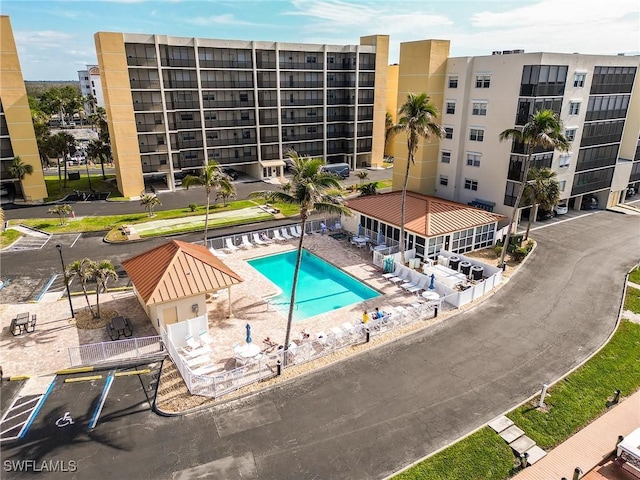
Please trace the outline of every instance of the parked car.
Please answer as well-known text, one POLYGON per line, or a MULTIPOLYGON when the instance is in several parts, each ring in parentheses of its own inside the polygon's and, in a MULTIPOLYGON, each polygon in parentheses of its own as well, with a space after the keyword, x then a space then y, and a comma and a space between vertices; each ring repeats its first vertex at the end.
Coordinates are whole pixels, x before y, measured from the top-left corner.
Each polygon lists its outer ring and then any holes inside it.
POLYGON ((582 210, 590 210, 597 209, 598 207, 598 198, 593 195, 586 195, 583 199, 581 207, 582 210))
POLYGON ((285 166, 285 170, 290 170, 294 165, 294 160, 290 158, 285 158, 284 160, 285 166))
POLYGON ((556 215, 563 215, 567 213, 568 213, 568 205, 566 204, 558 204, 560 205, 556 205, 554 209, 556 215))
POLYGON ((240 175, 238 171, 232 168, 228 167, 224 167, 223 169, 222 167, 222 172, 229 176, 232 180, 236 180, 239 176, 240 175))
POLYGON ((539 208, 537 212, 537 214, 536 218, 538 221, 545 220, 555 217, 556 213, 555 210, 544 210, 540 208, 539 208))

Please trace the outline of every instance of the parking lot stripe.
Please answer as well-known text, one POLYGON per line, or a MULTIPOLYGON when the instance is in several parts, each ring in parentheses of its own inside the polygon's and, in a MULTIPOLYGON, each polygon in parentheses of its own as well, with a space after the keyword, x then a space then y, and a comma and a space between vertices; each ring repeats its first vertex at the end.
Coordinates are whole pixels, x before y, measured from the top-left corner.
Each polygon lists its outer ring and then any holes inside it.
POLYGON ((64 380, 64 383, 75 383, 85 381, 97 380, 102 379, 102 375, 95 375, 93 376, 77 377, 73 378, 69 378, 64 380))
POLYGON ((146 374, 150 373, 150 369, 143 369, 141 370, 140 370, 120 372, 115 373, 116 377, 132 375, 145 374, 146 374))
POLYGON ((103 389, 102 395, 100 400, 89 425, 89 430, 92 430, 96 425, 99 417, 102 410, 113 381, 114 377, 114 372, 111 372, 107 378, 105 385, 103 389))
POLYGON ((19 433, 18 438, 24 438, 24 437, 31 426, 35 418, 41 409, 43 405, 47 398, 53 390, 55 383, 55 376, 44 395, 43 395, 31 414, 28 420, 25 424, 23 428, 19 433))

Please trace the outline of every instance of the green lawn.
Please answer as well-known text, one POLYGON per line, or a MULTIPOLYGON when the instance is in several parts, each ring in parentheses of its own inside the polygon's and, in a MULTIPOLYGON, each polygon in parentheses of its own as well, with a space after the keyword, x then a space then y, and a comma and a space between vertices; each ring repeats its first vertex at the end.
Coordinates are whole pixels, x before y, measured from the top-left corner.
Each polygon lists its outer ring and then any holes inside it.
POLYGON ((632 287, 627 287, 627 293, 624 304, 624 310, 628 310, 640 314, 640 290, 632 287))
POLYGON ((634 282, 632 283, 640 284, 640 267, 636 267, 630 274, 629 277, 629 281, 634 282))
POLYGON ((22 234, 16 230, 8 229, 10 230, 6 230, 0 234, 0 248, 4 248, 10 245, 16 241, 22 234))
POLYGON ((489 428, 485 427, 473 434, 448 448, 394 477, 397 480, 489 480, 504 479, 509 476, 514 466, 514 456, 505 441, 489 428))
MULTIPOLYGON (((49 175, 45 176, 45 183, 49 196, 44 200, 47 202, 59 200, 70 194, 75 190, 85 191, 89 191, 89 180, 85 172, 80 170, 81 179, 77 180, 67 180, 67 186, 60 188, 61 186, 57 175, 49 175)), ((115 175, 106 175, 107 180, 104 180, 101 174, 91 175, 91 188, 96 191, 103 192, 111 192, 112 195, 120 195, 116 187, 116 183, 108 180, 115 178, 115 175)), ((62 173, 64 185, 64 170, 62 173)), ((73 170, 74 173, 79 170, 73 170)))
POLYGON ((522 406, 507 415, 539 445, 544 449, 549 449, 559 444, 608 409, 605 403, 617 388, 621 391, 622 396, 626 396, 636 391, 640 384, 640 325, 626 321, 621 322, 619 329, 607 345, 581 368, 553 387, 545 400, 548 409, 546 413, 533 408, 529 405, 522 406))

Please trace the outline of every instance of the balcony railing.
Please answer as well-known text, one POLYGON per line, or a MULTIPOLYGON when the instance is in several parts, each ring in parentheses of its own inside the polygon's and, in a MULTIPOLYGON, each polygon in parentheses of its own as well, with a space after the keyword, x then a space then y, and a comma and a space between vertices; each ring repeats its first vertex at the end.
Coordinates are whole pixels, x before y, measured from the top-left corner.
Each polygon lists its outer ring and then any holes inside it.
POLYGON ((320 63, 294 62, 288 61, 280 61, 280 69, 283 70, 322 70, 324 64, 320 63))
POLYGON ((165 80, 164 85, 165 89, 196 89, 198 86, 197 81, 193 80, 189 81, 179 80, 167 79, 169 80, 165 80))
POLYGON ((151 112, 154 111, 162 111, 162 103, 160 102, 155 103, 151 102, 136 102, 138 103, 134 103, 134 111, 138 112, 147 111, 151 112))
POLYGON ((230 146, 239 145, 256 144, 257 142, 255 137, 246 138, 238 137, 234 137, 230 138, 207 139, 207 146, 230 146))
POLYGON ((323 115, 316 115, 314 116, 304 116, 292 118, 286 117, 288 118, 282 118, 281 123, 286 124, 291 124, 314 123, 319 123, 323 122, 323 115))
POLYGON ((250 108, 254 107, 254 101, 246 101, 234 100, 232 101, 203 101, 204 108, 230 108, 243 107, 250 108))
POLYGON ((193 109, 199 109, 199 101, 177 101, 175 102, 167 102, 167 109, 170 110, 193 109))
POLYGON ((323 88, 323 81, 310 81, 296 80, 292 81, 286 80, 280 82, 280 86, 285 89, 290 88, 323 88))
POLYGON ((253 88, 253 81, 216 81, 202 80, 202 88, 220 89, 225 88, 235 89, 238 88, 253 88))
POLYGON ((159 80, 134 80, 130 79, 130 85, 131 89, 159 90, 160 90, 161 86, 159 80))
POLYGON ((249 60, 245 61, 233 60, 202 60, 198 61, 201 68, 210 68, 231 69, 235 68, 242 69, 252 69, 252 62, 249 60))
POLYGON ((205 128, 226 127, 249 126, 255 125, 255 120, 251 119, 230 119, 205 120, 205 128))

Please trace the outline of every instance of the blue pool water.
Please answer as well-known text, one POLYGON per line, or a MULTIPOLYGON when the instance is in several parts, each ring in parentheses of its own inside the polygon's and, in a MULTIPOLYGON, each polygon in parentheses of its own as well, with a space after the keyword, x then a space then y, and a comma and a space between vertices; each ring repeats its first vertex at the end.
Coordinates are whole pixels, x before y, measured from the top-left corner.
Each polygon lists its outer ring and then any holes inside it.
MULTIPOLYGON (((296 292, 296 307, 294 311, 294 320, 300 320, 372 298, 381 295, 376 291, 304 249, 303 253, 296 292)), ((251 260, 248 263, 275 284, 282 289, 282 293, 271 299, 270 303, 286 316, 288 311, 297 251, 284 253, 251 260)))

